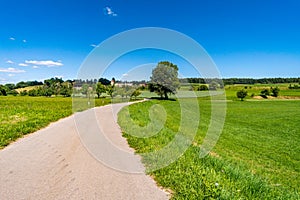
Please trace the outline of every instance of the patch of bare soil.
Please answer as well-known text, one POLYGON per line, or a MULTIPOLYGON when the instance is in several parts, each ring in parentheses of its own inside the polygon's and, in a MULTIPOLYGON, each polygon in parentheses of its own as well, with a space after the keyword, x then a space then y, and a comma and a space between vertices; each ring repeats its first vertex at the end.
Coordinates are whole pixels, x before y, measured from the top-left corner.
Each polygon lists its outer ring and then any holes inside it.
POLYGON ((275 97, 271 96, 267 96, 267 98, 263 98, 262 96, 255 96, 251 98, 254 99, 260 100, 265 99, 272 99, 277 100, 275 99, 284 100, 300 100, 300 96, 281 96, 275 97))

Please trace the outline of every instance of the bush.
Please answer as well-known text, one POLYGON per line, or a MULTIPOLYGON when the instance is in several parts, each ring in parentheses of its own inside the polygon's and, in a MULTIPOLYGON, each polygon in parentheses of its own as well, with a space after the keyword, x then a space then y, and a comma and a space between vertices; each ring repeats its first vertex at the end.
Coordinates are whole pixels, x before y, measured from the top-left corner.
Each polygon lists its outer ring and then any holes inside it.
POLYGON ((7 92, 7 95, 11 95, 16 96, 19 94, 16 90, 11 90, 7 92))
POLYGON ((3 96, 1 95, 6 96, 7 96, 7 94, 5 88, 5 87, 0 85, 0 96, 3 96))
POLYGON ((134 97, 134 99, 137 99, 135 98, 141 94, 140 90, 137 89, 136 91, 135 89, 131 95, 130 94, 131 98, 134 97))
POLYGON ((28 95, 31 96, 37 96, 37 92, 34 88, 33 90, 28 91, 28 95))
POLYGON ((208 89, 207 85, 201 85, 198 87, 198 91, 207 91, 208 89))
POLYGON ((21 97, 22 96, 24 96, 28 95, 28 94, 27 90, 24 90, 20 92, 21 97))
POLYGON ((269 96, 270 94, 270 90, 269 89, 265 89, 261 91, 261 96, 269 96))
POLYGON ((237 97, 241 99, 242 102, 244 99, 247 95, 247 91, 243 89, 241 90, 236 93, 237 97))
POLYGON ((300 84, 299 82, 299 85, 298 85, 294 84, 293 87, 291 83, 288 88, 291 89, 299 89, 300 87, 300 86, 299 87, 300 84))
POLYGON ((274 97, 278 97, 279 95, 279 91, 281 90, 277 87, 271 89, 274 97))
POLYGON ((210 83, 209 86, 209 90, 217 90, 218 86, 218 85, 219 84, 214 81, 210 83))

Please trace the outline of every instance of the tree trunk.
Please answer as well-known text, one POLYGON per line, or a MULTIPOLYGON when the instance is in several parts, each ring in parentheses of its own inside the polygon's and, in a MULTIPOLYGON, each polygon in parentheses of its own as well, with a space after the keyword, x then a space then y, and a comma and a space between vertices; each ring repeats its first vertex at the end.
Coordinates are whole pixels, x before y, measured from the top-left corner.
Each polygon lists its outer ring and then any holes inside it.
POLYGON ((164 92, 165 99, 168 100, 168 96, 167 92, 164 92))

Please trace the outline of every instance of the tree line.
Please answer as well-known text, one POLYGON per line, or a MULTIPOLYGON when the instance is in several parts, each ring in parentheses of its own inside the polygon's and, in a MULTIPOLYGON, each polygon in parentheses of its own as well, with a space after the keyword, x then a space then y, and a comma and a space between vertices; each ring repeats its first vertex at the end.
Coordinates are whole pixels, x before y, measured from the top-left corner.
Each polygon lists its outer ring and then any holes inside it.
POLYGON ((44 96, 48 97, 55 96, 60 96, 69 97, 73 95, 75 96, 93 98, 97 97, 97 98, 109 96, 112 98, 119 96, 122 98, 135 98, 141 94, 141 90, 145 89, 144 85, 140 86, 140 85, 129 84, 123 83, 116 87, 116 81, 114 78, 111 80, 104 78, 88 80, 69 80, 65 81, 60 78, 50 78, 52 79, 47 79, 42 82, 32 81, 25 82, 21 82, 16 84, 12 84, 0 85, 0 96, 14 95, 15 96, 33 96, 31 97, 40 96, 44 96), (31 88, 26 89, 28 86, 35 86, 31 88), (24 87, 26 88, 18 91, 17 90, 24 87))
POLYGON ((140 86, 131 84, 122 83, 118 82, 118 86, 116 86, 116 81, 113 77, 111 81, 105 78, 100 78, 97 82, 93 81, 92 82, 79 80, 75 81, 73 93, 74 96, 82 96, 82 95, 87 98, 104 98, 107 96, 111 97, 109 98, 114 98, 117 96, 121 97, 122 99, 127 98, 125 99, 130 98, 130 99, 135 98, 135 99, 141 94, 141 90, 145 89, 144 86, 140 86))
MULTIPOLYGON (((0 85, 0 95, 19 95, 23 96, 27 95, 32 96, 45 96, 49 97, 53 95, 61 95, 65 97, 69 97, 73 95, 91 97, 96 97, 100 98, 102 94, 106 94, 113 98, 118 95, 123 98, 132 97, 136 97, 135 98, 141 94, 141 90, 147 89, 158 94, 163 99, 168 99, 170 94, 175 94, 177 89, 180 87, 180 84, 197 83, 197 85, 191 84, 190 90, 204 91, 205 90, 216 90, 219 88, 224 88, 224 85, 241 84, 266 84, 289 83, 300 83, 300 78, 264 78, 260 79, 244 78, 228 78, 224 79, 212 78, 207 79, 199 78, 178 78, 178 66, 168 61, 163 61, 158 63, 156 67, 152 71, 152 76, 150 77, 150 81, 136 81, 126 84, 127 82, 116 81, 115 79, 109 80, 105 78, 96 79, 78 80, 69 80, 65 81, 60 78, 53 78, 44 80, 44 82, 34 81, 20 82, 16 84, 10 84, 0 85), (20 93, 15 90, 23 87, 34 86, 31 90, 21 90, 20 93), (118 87, 114 86, 118 83, 118 87)), ((297 89, 300 87, 296 84, 289 86, 289 89, 297 89)), ((276 90, 272 93, 276 96, 276 90)))
POLYGON ((225 79, 210 78, 206 79, 202 78, 182 78, 178 80, 182 83, 191 83, 210 84, 211 82, 215 82, 221 85, 225 85, 242 84, 268 84, 287 83, 299 83, 300 85, 300 77, 296 78, 262 78, 258 79, 250 78, 223 78, 225 79))

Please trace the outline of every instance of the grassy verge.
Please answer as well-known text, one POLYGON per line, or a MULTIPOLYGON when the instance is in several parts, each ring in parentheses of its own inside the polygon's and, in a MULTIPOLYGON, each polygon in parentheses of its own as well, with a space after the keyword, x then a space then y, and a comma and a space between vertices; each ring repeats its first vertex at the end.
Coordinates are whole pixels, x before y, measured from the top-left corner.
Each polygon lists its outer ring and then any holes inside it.
MULTIPOLYGON (((160 185, 173 191, 172 199, 292 199, 300 199, 300 159, 299 155, 300 133, 299 120, 300 114, 298 109, 300 105, 300 101, 252 101, 246 102, 234 101, 227 104, 227 115, 223 132, 212 153, 203 159, 199 159, 199 147, 208 128, 210 121, 210 102, 199 98, 199 102, 201 119, 198 131, 192 146, 177 160, 169 166, 150 173, 160 185)), ((147 138, 138 138, 128 134, 131 130, 127 125, 129 120, 123 109, 119 114, 119 123, 122 129, 127 131, 123 134, 127 139, 130 146, 136 149, 136 153, 145 153, 160 149, 173 140, 180 124, 180 109, 178 101, 152 101, 131 105, 129 108, 131 119, 141 126, 146 126, 150 121, 148 111, 153 104, 160 104, 167 111, 167 119, 163 129, 154 136, 147 138)), ((146 166, 152 165, 145 157, 143 161, 146 166)))
MULTIPOLYGON (((66 98, 58 97, 54 98, 38 97, 18 97, 9 96, 5 97, 1 96, 0 99, 0 149, 6 146, 13 141, 21 137, 26 134, 31 133, 42 128, 47 126, 51 122, 53 122, 68 116, 72 114, 72 98, 66 98)), ((99 106, 104 105, 110 103, 110 99, 96 99, 94 105, 99 106)), ((83 102, 86 102, 85 99, 82 99, 83 102)), ((89 107, 83 108, 85 109, 89 107)))

